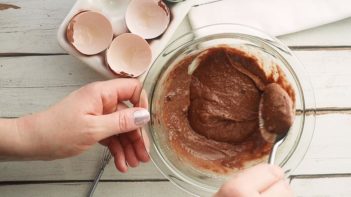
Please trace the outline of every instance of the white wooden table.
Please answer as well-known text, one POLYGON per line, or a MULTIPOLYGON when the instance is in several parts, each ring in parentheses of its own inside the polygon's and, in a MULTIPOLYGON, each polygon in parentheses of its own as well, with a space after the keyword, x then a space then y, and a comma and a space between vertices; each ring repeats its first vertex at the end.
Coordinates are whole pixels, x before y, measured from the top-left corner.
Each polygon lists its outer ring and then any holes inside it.
MULTIPOLYGON (((306 156, 298 168, 291 183, 298 196, 351 196, 351 18, 338 22, 309 30, 281 37, 281 40, 291 47, 306 68, 315 89, 317 109, 333 108, 318 116, 313 140, 306 156)), ((105 79, 66 53, 58 46, 56 39, 56 32, 59 25, 74 3, 74 0, 0 0, 0 3, 7 3, 19 6, 20 9, 0 10, 0 117, 7 118, 12 118, 42 110, 58 101, 70 92, 87 83, 105 79)), ((85 196, 98 166, 102 147, 97 146, 77 157, 73 158, 48 162, 35 161, 31 162, 0 162, 0 196, 85 196)), ((96 196, 172 196, 189 196, 178 189, 165 179, 150 162, 125 174, 118 173, 111 162, 107 168, 97 189, 96 196)))

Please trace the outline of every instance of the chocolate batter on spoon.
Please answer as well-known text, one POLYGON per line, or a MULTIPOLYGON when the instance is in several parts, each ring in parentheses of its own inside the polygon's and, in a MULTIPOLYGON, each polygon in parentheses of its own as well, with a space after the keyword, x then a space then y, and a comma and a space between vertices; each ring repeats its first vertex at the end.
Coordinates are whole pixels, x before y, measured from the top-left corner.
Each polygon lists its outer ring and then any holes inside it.
POLYGON ((283 134, 288 131, 291 126, 293 122, 294 115, 293 108, 293 104, 289 96, 283 88, 279 85, 275 83, 267 85, 262 95, 261 114, 262 120, 264 124, 264 129, 271 133, 279 134, 283 134))
MULTIPOLYGON (((283 90, 289 89, 286 93, 289 98, 295 96, 278 68, 277 71, 279 77, 274 77, 265 73, 257 58, 238 49, 223 46, 208 49, 198 57, 198 65, 190 73, 188 68, 194 60, 194 56, 189 56, 178 63, 168 75, 165 84, 164 99, 162 103, 162 123, 168 133, 170 145, 180 158, 187 160, 197 167, 219 173, 225 173, 243 167, 246 162, 254 163, 259 161, 270 153, 272 142, 265 141, 260 132, 259 125, 259 106, 267 87, 276 82, 278 86, 282 86, 283 90)), ((265 106, 265 115, 273 120, 276 116, 269 113, 271 108, 265 106)), ((276 104, 268 99, 276 98, 269 95, 265 105, 276 104)))

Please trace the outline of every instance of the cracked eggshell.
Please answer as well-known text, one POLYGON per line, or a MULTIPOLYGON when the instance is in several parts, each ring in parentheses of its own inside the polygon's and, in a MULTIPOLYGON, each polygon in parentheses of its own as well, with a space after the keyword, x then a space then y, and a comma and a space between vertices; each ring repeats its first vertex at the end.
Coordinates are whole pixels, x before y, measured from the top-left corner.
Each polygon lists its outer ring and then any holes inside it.
POLYGON ((125 33, 115 38, 112 42, 106 53, 106 62, 110 69, 116 74, 122 77, 138 77, 146 71, 150 65, 152 60, 152 52, 150 47, 148 43, 141 37, 135 34, 129 33, 125 33))
POLYGON ((169 9, 163 1, 147 0, 132 0, 129 5, 127 9, 125 19, 126 17, 126 23, 128 28, 131 32, 140 36, 146 39, 150 39, 155 38, 161 35, 167 28, 169 24, 170 20, 170 13, 169 9))
POLYGON ((108 47, 111 42, 113 38, 113 33, 111 24, 107 18, 103 15, 99 13, 91 11, 86 11, 78 14, 72 18, 67 27, 66 34, 67 41, 77 50, 81 53, 85 55, 94 55, 99 53, 103 51, 108 47))

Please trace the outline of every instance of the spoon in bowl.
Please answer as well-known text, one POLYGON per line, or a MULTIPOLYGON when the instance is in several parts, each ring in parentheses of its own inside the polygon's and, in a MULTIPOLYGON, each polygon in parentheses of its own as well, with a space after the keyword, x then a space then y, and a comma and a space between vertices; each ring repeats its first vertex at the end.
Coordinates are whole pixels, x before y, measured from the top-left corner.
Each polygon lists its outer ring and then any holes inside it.
POLYGON ((279 147, 284 141, 286 137, 288 132, 287 132, 280 134, 276 135, 276 140, 275 138, 274 144, 271 151, 269 155, 268 162, 268 164, 274 164, 277 151, 279 147))

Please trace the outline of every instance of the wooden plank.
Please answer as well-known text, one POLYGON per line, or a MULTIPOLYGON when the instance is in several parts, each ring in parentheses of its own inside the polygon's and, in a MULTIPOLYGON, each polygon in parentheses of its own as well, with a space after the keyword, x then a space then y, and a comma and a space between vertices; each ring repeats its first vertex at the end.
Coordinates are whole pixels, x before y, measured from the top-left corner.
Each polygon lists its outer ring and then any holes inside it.
MULTIPOLYGON (((100 164, 101 155, 103 151, 103 146, 97 145, 81 155, 73 158, 50 161, 35 161, 13 162, 0 162, 0 172, 1 170, 0 182, 9 181, 45 181, 52 180, 50 181, 85 180, 93 180, 99 168, 100 164)), ((132 180, 157 179, 155 180, 165 179, 163 175, 161 175, 151 161, 146 164, 142 164, 137 168, 130 168, 127 173, 121 173, 117 171, 112 160, 107 166, 103 175, 102 179, 107 180, 132 180)))
MULTIPOLYGON (((0 58, 0 82, 0 117, 15 117, 44 109, 59 100, 73 90, 88 82, 101 79, 92 71, 84 70, 84 66, 68 56, 51 56, 45 57, 0 58), (69 75, 70 71, 74 77, 69 75)), ((315 135, 310 149, 300 166, 294 174, 308 174, 343 173, 351 171, 351 161, 350 148, 348 140, 350 124, 350 115, 329 115, 318 117, 315 135)), ((317 103, 319 107, 331 106, 350 107, 350 95, 347 90, 351 87, 350 70, 350 51, 297 51, 297 55, 305 65, 315 87, 317 103)), ((94 149, 80 157, 50 162, 30 162, 20 163, 16 162, 0 163, 2 175, 0 180, 4 181, 13 180, 70 180, 79 179, 86 180, 92 178, 98 162, 99 151, 94 149)), ((105 174, 106 179, 162 178, 152 164, 148 164, 131 172, 132 174, 118 175, 111 164, 105 174)))
POLYGON ((57 102, 63 98, 71 92, 80 87, 78 86, 65 86, 61 87, 46 87, 24 88, 0 88, 0 96, 1 94, 0 103, 1 108, 0 113, 0 117, 17 117, 32 113, 43 110, 47 108, 51 105, 57 102))
POLYGON ((90 82, 104 80, 104 78, 74 57, 67 55, 59 55, 57 56, 37 56, 15 57, 0 57, 0 87, 4 88, 19 87, 23 88, 26 87, 48 87, 71 86, 80 86, 90 82))
MULTIPOLYGON (((351 115, 346 115, 335 114, 329 115, 317 116, 317 120, 314 137, 307 153, 304 159, 294 173, 298 175, 305 174, 341 174, 351 172, 351 145, 349 142, 350 135, 349 128, 351 128, 351 115)), ((0 181, 29 181, 33 180, 37 181, 44 180, 92 180, 98 167, 103 147, 97 146, 87 152, 77 157, 68 159, 46 162, 35 161, 19 162, 0 162, 0 168, 1 174, 0 181)), ((102 179, 107 180, 132 180, 155 179, 164 179, 152 163, 144 164, 140 167, 136 168, 125 174, 118 173, 111 162, 106 169, 102 179)))
POLYGON ((9 9, 0 11, 0 53, 16 52, 37 53, 59 53, 63 52, 57 42, 56 33, 59 26, 75 2, 76 1, 64 0, 60 1, 44 0, 32 0, 28 1, 14 0, 10 0, 6 2, 20 7, 20 9, 9 9))
POLYGON ((346 173, 351 172, 351 147, 350 138, 351 118, 351 114, 331 114, 329 115, 325 115, 317 116, 314 136, 309 149, 304 159, 294 173, 295 174, 331 174, 346 173))
POLYGON ((330 178, 308 179, 294 179, 291 184, 295 193, 298 197, 349 197, 351 192, 351 177, 338 177, 334 178, 330 178))
POLYGON ((290 46, 351 46, 351 40, 350 38, 351 34, 351 17, 346 19, 329 24, 314 28, 295 33, 290 34, 278 37, 285 43, 290 46))
POLYGON ((316 106, 319 107, 351 107, 351 96, 350 92, 351 84, 351 50, 345 50, 343 51, 295 51, 296 56, 301 62, 305 68, 308 76, 309 76, 315 92, 316 106))
MULTIPOLYGON (((74 90, 87 83, 98 80, 105 79, 87 67, 87 66, 67 55, 61 56, 48 56, 18 57, 0 58, 0 96, 0 107, 1 105, 0 117, 14 117, 41 110, 56 102, 60 99, 74 90)), ((314 87, 317 107, 351 107, 351 96, 350 92, 351 84, 351 66, 351 51, 347 50, 343 51, 296 51, 296 55, 304 65, 314 87)))
MULTIPOLYGON (((155 197, 159 197, 167 195, 169 197, 177 197, 181 196, 186 197, 190 197, 191 195, 179 189, 170 182, 100 182, 97 188, 94 196, 100 196, 107 197, 111 196, 138 197, 147 197, 151 196, 155 197)), ((75 197, 86 196, 89 189, 90 183, 77 183, 74 182, 70 183, 50 183, 10 185, 4 185, 0 186, 0 193, 4 196, 21 197, 24 193, 27 196, 34 196, 38 197, 43 196, 57 197, 66 196, 75 197)), ((338 178, 326 178, 304 179, 293 179, 291 185, 297 197, 346 197, 350 196, 351 190, 351 177, 340 177, 338 178)))
MULTIPOLYGON (((61 49, 56 40, 56 35, 57 29, 73 5, 75 1, 65 0, 58 1, 46 0, 25 1, 15 0, 10 0, 5 3, 13 4, 22 8, 18 9, 9 9, 0 11, 0 53, 61 53, 65 52, 61 49)), ((337 23, 316 28, 302 32, 281 37, 282 40, 289 45, 318 46, 326 46, 351 45, 351 38, 350 40, 351 30, 349 27, 351 24, 351 19, 347 19, 337 23)))
MULTIPOLYGON (((169 197, 190 197, 190 195, 179 189, 170 182, 128 182, 130 183, 122 182, 104 182, 99 184, 95 192, 94 196, 99 197, 113 197, 117 196, 130 197, 163 197, 166 195, 169 197)), ((44 183, 42 184, 11 185, 0 186, 0 192, 2 196, 20 197, 24 195, 26 196, 45 197, 49 196, 52 197, 63 197, 61 196, 78 197, 86 196, 89 189, 90 183, 51 183, 46 184, 44 183)))

